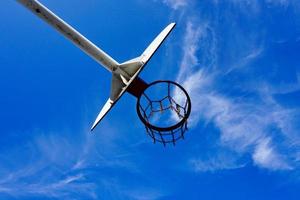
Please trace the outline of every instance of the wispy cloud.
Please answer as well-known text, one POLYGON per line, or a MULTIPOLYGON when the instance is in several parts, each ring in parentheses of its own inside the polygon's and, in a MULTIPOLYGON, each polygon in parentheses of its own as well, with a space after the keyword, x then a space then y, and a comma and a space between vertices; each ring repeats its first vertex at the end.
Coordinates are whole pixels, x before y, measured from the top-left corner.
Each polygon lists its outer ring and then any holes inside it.
POLYGON ((164 3, 173 9, 176 10, 184 7, 188 5, 186 4, 188 4, 190 0, 162 0, 163 2, 164 3))
MULTIPOLYGON (((6 153, 0 155, 1 158, 7 161, 0 164, 0 194, 15 198, 42 197, 57 199, 74 199, 74 197, 85 199, 98 199, 103 196, 112 199, 126 198, 133 199, 155 199, 160 197, 165 194, 160 188, 151 186, 143 185, 144 186, 135 185, 133 188, 122 175, 131 174, 143 179, 145 175, 139 170, 135 163, 136 155, 136 146, 131 146, 133 139, 127 141, 117 129, 113 126, 104 122, 101 127, 98 128, 99 134, 94 135, 89 132, 89 127, 80 131, 71 134, 67 132, 61 133, 50 132, 46 133, 39 131, 32 132, 30 140, 20 144, 6 153), (18 152, 22 152, 24 159, 14 159, 18 156, 18 152)), ((133 177, 132 184, 136 181, 133 177)), ((140 136, 144 139, 143 135, 140 136)))
MULTIPOLYGON (((190 20, 187 22, 185 34, 183 41, 183 55, 179 73, 178 72, 177 81, 183 84, 191 96, 193 108, 192 114, 190 118, 191 126, 196 126, 201 122, 212 123, 219 129, 221 145, 242 154, 251 154, 253 163, 257 166, 274 170, 283 169, 292 169, 296 163, 292 160, 295 156, 295 149, 289 147, 291 140, 300 140, 296 137, 291 137, 296 130, 292 121, 297 115, 298 110, 284 108, 277 103, 273 98, 273 93, 268 90, 261 90, 266 83, 252 85, 253 88, 248 88, 257 97, 251 96, 247 97, 247 91, 244 90, 245 95, 239 96, 231 96, 219 90, 219 86, 218 82, 228 69, 224 68, 218 68, 217 63, 217 51, 210 49, 215 47, 213 44, 211 48, 203 49, 200 45, 206 46, 202 44, 207 37, 208 23, 204 25, 190 20), (202 64, 199 52, 208 52, 211 62, 202 64), (275 148, 278 145, 284 149, 289 151, 289 155, 285 155, 275 148), (277 136, 274 132, 278 133, 287 143, 277 143, 277 136)), ((205 160, 191 159, 196 171, 208 171, 214 169, 227 168, 222 165, 231 166, 226 162, 226 158, 218 159, 205 160)), ((261 46, 255 48, 243 58, 239 65, 247 64, 262 54, 264 48, 261 46)), ((214 28, 209 27, 211 33, 214 28)))
POLYGON ((11 152, 6 155, 1 155, 7 159, 11 157, 10 161, 13 165, 13 169, 5 169, 5 165, 1 165, 1 171, 2 175, 0 183, 0 192, 14 197, 43 196, 53 198, 59 198, 70 199, 72 195, 82 195, 90 198, 91 199, 97 199, 97 196, 95 192, 96 185, 92 182, 85 180, 86 174, 79 170, 73 170, 71 167, 76 159, 76 157, 80 152, 64 137, 53 134, 46 136, 42 134, 36 138, 31 138, 33 141, 23 145, 19 144, 17 151, 22 151, 22 156, 34 156, 34 159, 30 159, 26 160, 20 164, 14 161, 15 153, 11 152), (29 149, 25 147, 29 145, 29 149))
POLYGON ((140 187, 139 187, 132 190, 125 190, 121 192, 130 198, 130 199, 139 200, 148 200, 159 199, 165 196, 167 194, 164 191, 160 190, 146 188, 140 187))
MULTIPOLYGON (((0 184, 0 190, 2 194, 4 193, 10 196, 16 197, 37 196, 41 196, 53 198, 61 198, 70 199, 72 194, 76 195, 83 195, 92 199, 97 199, 95 191, 96 185, 93 183, 85 182, 81 181, 85 179, 83 174, 78 174, 73 176, 69 176, 59 179, 54 178, 54 173, 53 175, 51 171, 47 172, 50 174, 41 173, 41 171, 35 171, 34 177, 37 174, 40 174, 42 176, 35 177, 36 181, 25 181, 23 180, 34 178, 29 174, 23 174, 22 176, 18 175, 19 171, 12 173, 8 176, 14 176, 13 180, 9 179, 5 181, 0 184)), ((57 175, 64 176, 63 174, 55 174, 57 175)))
MULTIPOLYGON (((232 170, 244 167, 246 164, 239 154, 232 152, 228 151, 225 147, 221 151, 210 153, 204 153, 201 155, 190 160, 189 161, 189 165, 194 171, 199 172, 213 172, 223 170, 232 170)), ((216 149, 219 150, 221 149, 216 149)))
POLYGON ((277 153, 275 149, 272 147, 271 140, 270 138, 265 138, 261 140, 260 140, 254 151, 253 155, 253 159, 256 165, 264 167, 274 170, 281 169, 292 169, 292 167, 287 164, 279 153, 277 153))

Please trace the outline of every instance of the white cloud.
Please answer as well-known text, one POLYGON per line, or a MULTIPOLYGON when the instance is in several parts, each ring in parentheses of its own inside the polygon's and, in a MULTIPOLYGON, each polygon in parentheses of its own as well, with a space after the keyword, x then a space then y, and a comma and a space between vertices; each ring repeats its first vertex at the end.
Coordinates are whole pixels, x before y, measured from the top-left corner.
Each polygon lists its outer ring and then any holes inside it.
POLYGON ((180 8, 181 8, 185 7, 188 3, 188 0, 163 0, 163 4, 164 3, 173 9, 176 10, 180 8))
POLYGON ((96 185, 93 182, 85 181, 86 174, 78 169, 76 170, 72 169, 72 166, 80 152, 82 143, 73 144, 65 137, 50 133, 47 135, 40 133, 38 137, 30 139, 32 140, 26 144, 19 144, 17 151, 22 151, 22 155, 24 160, 21 164, 15 162, 19 160, 14 158, 16 156, 14 152, 8 152, 7 155, 0 155, 10 160, 9 161, 14 168, 5 169, 5 164, 1 164, 1 172, 0 191, 5 194, 18 198, 32 196, 38 196, 63 199, 70 199, 71 194, 82 195, 91 199, 97 199, 95 192, 96 185))
MULTIPOLYGON (((12 196, 16 198, 25 198, 33 196, 60 199, 75 199, 73 197, 85 199, 99 199, 99 196, 105 195, 113 199, 121 196, 127 198, 136 197, 137 200, 140 194, 142 198, 154 199, 162 195, 162 191, 154 186, 139 188, 136 191, 130 190, 132 186, 124 185, 122 177, 118 178, 111 177, 109 173, 102 173, 103 169, 107 171, 121 171, 138 175, 141 173, 133 160, 137 157, 134 150, 140 147, 132 146, 133 137, 129 138, 120 133, 119 129, 105 122, 98 128, 99 134, 90 134, 89 127, 77 133, 57 133, 51 132, 46 134, 39 131, 32 133, 33 137, 24 144, 20 144, 12 150, 0 155, 7 162, 2 162, 0 166, 0 192, 4 195, 12 196), (22 164, 19 159, 15 159, 19 154, 22 150, 22 164), (10 162, 9 166, 5 165, 10 162)), ((139 137, 146 139, 142 133, 139 137)))
POLYGON ((189 162, 190 165, 194 171, 199 172, 214 172, 217 170, 232 170, 244 167, 245 166, 245 162, 241 161, 238 154, 230 153, 226 152, 226 149, 222 149, 225 151, 221 151, 215 154, 215 153, 211 155, 206 156, 206 158, 203 157, 199 158, 192 158, 189 162))
POLYGON ((196 28, 195 28, 191 22, 188 22, 186 28, 186 32, 183 43, 184 43, 183 50, 183 56, 180 66, 181 64, 180 70, 178 75, 178 79, 181 79, 182 77, 186 77, 187 74, 191 74, 193 69, 193 67, 197 66, 199 63, 196 53, 199 49, 198 43, 200 42, 201 34, 203 33, 202 31, 202 27, 200 26, 196 28))
POLYGON ((144 188, 141 187, 137 188, 133 189, 135 190, 126 190, 121 192, 130 198, 130 199, 137 200, 150 200, 159 199, 166 195, 164 192, 156 190, 152 190, 148 188, 144 188))
MULTIPOLYGON (((212 60, 216 59, 215 52, 210 49, 206 50, 201 48, 202 43, 205 42, 206 32, 207 28, 205 28, 200 24, 195 25, 192 21, 188 20, 183 45, 183 56, 177 81, 182 83, 191 96, 193 109, 190 119, 190 126, 194 127, 198 125, 199 121, 208 123, 212 123, 219 129, 221 133, 220 137, 221 145, 242 154, 251 154, 253 159, 253 163, 259 167, 277 170, 292 169, 291 160, 285 159, 281 152, 275 150, 275 143, 272 145, 274 139, 271 127, 275 127, 280 129, 285 140, 290 141, 291 137, 295 140, 300 139, 291 136, 294 129, 292 122, 297 111, 283 108, 274 101, 270 90, 262 90, 261 86, 256 85, 251 90, 261 97, 255 101, 242 97, 232 97, 219 91, 217 83, 218 78, 223 75, 222 70, 215 67, 215 61, 211 61, 211 64, 205 66, 199 63, 198 50, 202 52, 207 51, 211 53, 209 55, 212 60)), ((212 159, 207 162, 196 158, 193 162, 195 171, 209 171, 213 169, 221 169, 223 165, 230 166, 225 159, 217 160, 212 159)), ((264 47, 254 48, 248 56, 244 57, 244 61, 247 62, 261 55, 264 47)), ((288 144, 280 143, 285 149, 290 148, 288 144)), ((211 48, 215 48, 213 44, 211 48)), ((293 157, 292 152, 290 157, 293 157)))
POLYGON ((261 140, 260 140, 256 147, 254 152, 252 156, 255 164, 264 167, 274 170, 279 169, 292 169, 292 167, 287 164, 282 157, 282 155, 278 154, 274 148, 271 144, 271 139, 269 138, 265 138, 261 140))

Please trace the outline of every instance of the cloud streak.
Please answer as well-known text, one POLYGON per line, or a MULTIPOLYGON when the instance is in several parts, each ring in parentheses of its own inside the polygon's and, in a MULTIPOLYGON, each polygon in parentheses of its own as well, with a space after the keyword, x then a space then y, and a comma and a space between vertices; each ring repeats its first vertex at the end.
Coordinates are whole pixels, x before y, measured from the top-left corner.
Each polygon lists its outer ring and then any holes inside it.
POLYGON ((188 2, 188 0, 163 0, 163 3, 167 5, 172 8, 172 9, 177 10, 181 8, 185 8, 183 7, 187 6, 188 2))
MULTIPOLYGON (((30 139, 7 152, 0 155, 2 159, 7 161, 0 164, 0 195, 6 197, 18 198, 37 197, 44 197, 56 199, 72 199, 76 198, 89 199, 98 199, 103 197, 110 199, 128 198, 131 199, 156 199, 164 195, 164 191, 157 187, 145 184, 141 185, 135 185, 136 178, 131 178, 132 185, 128 183, 126 178, 127 174, 137 177, 139 181, 145 178, 144 175, 137 166, 135 158, 140 156, 134 151, 137 147, 132 145, 133 138, 127 141, 123 134, 112 126, 104 122, 99 128, 100 134, 96 135, 92 135, 89 131, 82 130, 75 134, 50 132, 41 134, 40 131, 32 133, 30 139), (23 156, 28 159, 21 163, 16 158, 21 151, 23 156)), ((145 135, 140 135, 143 140, 145 135)), ((138 146, 144 143, 139 142, 138 146)), ((88 126, 85 130, 89 130, 88 126)))
MULTIPOLYGON (((6 170, 4 165, 1 166, 3 175, 0 182, 0 192, 9 196, 20 198, 20 197, 37 196, 41 196, 53 198, 58 198, 71 199, 71 195, 84 196, 88 197, 91 199, 97 199, 97 196, 95 192, 96 185, 92 182, 85 180, 86 174, 81 170, 73 170, 71 166, 72 166, 79 152, 74 147, 66 138, 52 134, 48 136, 42 135, 32 140, 35 142, 29 143, 30 148, 25 151, 23 155, 35 156, 35 158, 27 160, 21 164, 15 163, 15 161, 11 160, 15 170, 7 169, 6 170), (3 173, 3 169, 5 169, 5 173, 3 173)), ((12 159, 16 156, 12 151, 4 157, 12 157, 12 159)), ((19 150, 26 149, 27 144, 19 145, 19 150)))
MULTIPOLYGON (((241 90, 242 95, 236 96, 229 95, 220 89, 220 81, 224 79, 224 75, 228 77, 243 71, 245 65, 251 65, 251 62, 262 56, 264 48, 261 44, 244 54, 241 60, 237 63, 235 68, 221 68, 218 65, 217 49, 218 41, 213 26, 208 22, 202 22, 189 18, 186 23, 186 28, 182 45, 183 54, 179 72, 177 76, 177 81, 183 84, 191 96, 193 109, 190 119, 190 127, 197 127, 200 122, 211 123, 215 125, 220 131, 220 147, 225 147, 234 151, 241 155, 250 154, 254 165, 271 170, 291 170, 299 165, 295 162, 296 152, 296 148, 289 146, 292 141, 300 141, 295 133, 297 129, 294 123, 299 109, 295 108, 292 109, 283 107, 274 100, 272 91, 269 90, 272 86, 267 83, 261 83, 253 84, 241 90), (210 62, 203 63, 203 55, 198 53, 200 52, 209 58, 210 62), (278 142, 280 137, 284 142, 278 142), (204 44, 209 41, 210 45, 204 44), (286 150, 290 153, 285 154, 286 150)), ((233 168, 234 161, 230 162, 226 162, 226 157, 221 159, 216 159, 204 160, 196 158, 192 159, 191 158, 195 171, 210 171, 214 168, 219 169, 233 168)), ((240 84, 227 82, 222 84, 240 84)))

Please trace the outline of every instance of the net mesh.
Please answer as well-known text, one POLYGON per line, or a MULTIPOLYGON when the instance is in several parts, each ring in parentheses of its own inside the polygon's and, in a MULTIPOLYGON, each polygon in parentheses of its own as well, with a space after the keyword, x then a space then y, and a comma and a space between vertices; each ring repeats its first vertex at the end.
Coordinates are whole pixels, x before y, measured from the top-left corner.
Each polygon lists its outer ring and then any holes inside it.
POLYGON ((187 130, 187 119, 190 113, 190 109, 191 105, 189 97, 184 89, 178 84, 174 82, 168 81, 158 81, 149 85, 149 88, 153 88, 152 89, 151 93, 146 89, 142 94, 138 101, 137 109, 139 115, 141 119, 145 125, 148 135, 152 138, 154 143, 159 141, 165 145, 172 142, 175 146, 176 141, 180 139, 184 139, 184 135, 187 130), (149 94, 156 93, 159 94, 150 96, 149 94), (156 96, 160 96, 159 100, 156 96), (159 84, 159 87, 155 86, 159 84), (162 92, 157 92, 159 90, 162 92))

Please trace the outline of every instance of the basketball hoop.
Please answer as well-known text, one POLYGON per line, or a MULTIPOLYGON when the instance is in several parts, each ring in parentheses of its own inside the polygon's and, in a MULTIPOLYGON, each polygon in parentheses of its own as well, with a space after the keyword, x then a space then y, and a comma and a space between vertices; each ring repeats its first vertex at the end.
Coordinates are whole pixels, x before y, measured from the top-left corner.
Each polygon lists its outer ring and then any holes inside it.
POLYGON ((176 140, 183 139, 187 128, 187 120, 191 111, 191 100, 184 88, 175 82, 169 81, 158 81, 148 84, 138 77, 142 70, 174 28, 176 23, 171 23, 162 30, 144 51, 143 53, 122 63, 119 63, 60 18, 37 0, 16 0, 21 4, 35 14, 54 28, 109 71, 112 73, 111 88, 109 97, 99 113, 91 128, 91 132, 95 128, 118 101, 126 91, 132 94, 138 99, 137 104, 137 112, 139 117, 144 124, 148 133, 155 143, 157 141, 164 144, 171 143, 175 144, 176 140))
MULTIPOLYGON (((142 83, 140 79, 136 79, 138 83, 133 83, 135 90, 136 90, 135 95, 138 98, 136 107, 138 116, 145 126, 148 135, 152 138, 154 143, 159 142, 165 145, 171 143, 175 144, 177 140, 184 139, 184 135, 187 130, 187 120, 190 114, 191 110, 191 102, 190 98, 188 94, 182 86, 175 82, 162 80, 154 82, 148 85, 144 83, 142 83)), ((131 90, 129 90, 130 93, 135 93, 131 90)))

